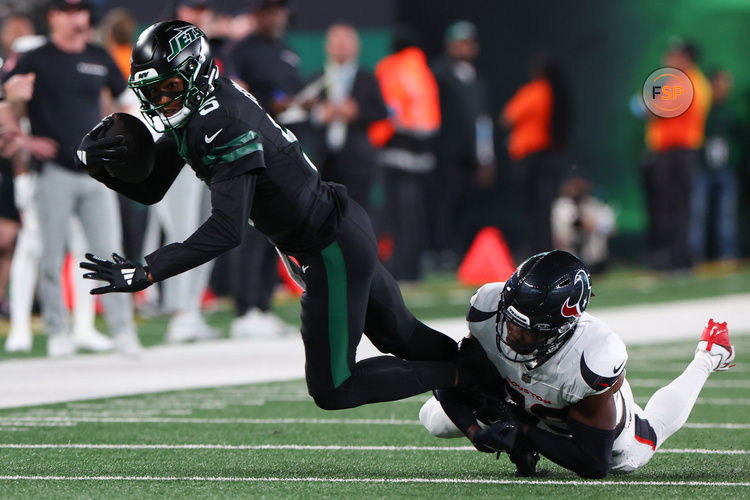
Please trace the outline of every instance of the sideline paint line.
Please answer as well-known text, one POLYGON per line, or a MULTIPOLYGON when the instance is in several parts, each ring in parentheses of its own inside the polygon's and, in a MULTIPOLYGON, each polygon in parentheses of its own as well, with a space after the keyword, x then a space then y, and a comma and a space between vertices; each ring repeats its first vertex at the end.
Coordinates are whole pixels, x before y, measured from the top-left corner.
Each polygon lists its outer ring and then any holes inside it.
MULTIPOLYGON (((67 417, 20 417, 0 417, 0 431, 3 425, 20 426, 54 425, 69 426, 81 423, 111 423, 118 424, 122 423, 189 424, 296 424, 329 425, 409 425, 422 426, 418 420, 377 419, 316 419, 294 418, 267 419, 195 418, 148 417, 144 418, 135 418, 125 417, 121 418, 67 417)), ((682 428, 711 429, 750 429, 750 424, 722 423, 685 423, 682 428)))
MULTIPOLYGON (((265 450, 326 451, 460 451, 476 451, 473 446, 455 446, 451 447, 423 446, 382 446, 334 445, 232 445, 210 444, 86 444, 22 444, 0 443, 0 449, 71 449, 138 450, 228 450, 265 450)), ((750 454, 750 450, 722 450, 700 449, 659 449, 656 453, 687 454, 745 455, 750 454)))
POLYGON ((750 482, 671 481, 606 481, 592 480, 588 481, 578 480, 563 481, 559 480, 529 480, 475 479, 439 478, 430 479, 422 478, 335 478, 313 477, 213 477, 190 476, 184 477, 166 476, 162 477, 154 476, 39 476, 5 475, 0 477, 0 481, 139 481, 166 482, 189 481, 212 482, 308 482, 331 483, 425 483, 448 484, 517 484, 545 486, 551 485, 566 486, 666 486, 672 487, 676 486, 737 487, 750 487, 750 482))

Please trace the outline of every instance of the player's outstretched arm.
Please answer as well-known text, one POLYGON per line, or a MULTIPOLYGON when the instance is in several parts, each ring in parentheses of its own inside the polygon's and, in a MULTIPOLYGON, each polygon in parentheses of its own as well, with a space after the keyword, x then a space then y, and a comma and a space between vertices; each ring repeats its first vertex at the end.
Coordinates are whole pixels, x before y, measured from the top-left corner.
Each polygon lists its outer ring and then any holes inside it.
POLYGON ((210 187, 211 195, 212 214, 194 233, 183 242, 166 245, 145 257, 153 281, 160 281, 198 266, 237 246, 241 241, 243 229, 247 223, 255 187, 256 176, 250 172, 218 182, 212 182, 210 187))
POLYGON ((601 393, 587 397, 571 406, 566 423, 572 437, 563 436, 543 430, 536 426, 521 426, 521 431, 526 437, 543 456, 585 478, 604 478, 608 473, 612 459, 612 448, 616 435, 617 415, 613 395, 618 391, 624 377, 624 372, 617 382, 609 389, 601 393))

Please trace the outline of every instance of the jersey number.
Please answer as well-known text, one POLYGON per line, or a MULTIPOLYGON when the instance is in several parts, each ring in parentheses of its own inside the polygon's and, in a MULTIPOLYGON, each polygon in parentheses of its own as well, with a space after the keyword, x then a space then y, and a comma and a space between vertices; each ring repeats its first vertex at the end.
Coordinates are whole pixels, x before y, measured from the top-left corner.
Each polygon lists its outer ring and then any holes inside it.
MULTIPOLYGON (((268 117, 271 121, 274 126, 279 129, 282 135, 287 142, 292 143, 297 141, 296 136, 290 131, 285 128, 280 126, 269 114, 268 117)), ((260 105, 254 95, 253 95, 245 89, 239 86, 236 82, 232 81, 233 86, 241 93, 260 107, 260 105)))
MULTIPOLYGON (((291 144, 298 141, 295 135, 289 130, 281 126, 268 114, 268 117, 272 124, 276 127, 287 142, 291 144)), ((241 93, 259 107, 261 107, 255 96, 232 80, 232 85, 241 93)), ((308 164, 313 170, 317 171, 317 169, 308 157, 303 153, 304 158, 308 164)))
POLYGON ((202 117, 206 115, 212 111, 219 108, 219 104, 216 97, 212 97, 206 101, 199 107, 199 113, 202 117))

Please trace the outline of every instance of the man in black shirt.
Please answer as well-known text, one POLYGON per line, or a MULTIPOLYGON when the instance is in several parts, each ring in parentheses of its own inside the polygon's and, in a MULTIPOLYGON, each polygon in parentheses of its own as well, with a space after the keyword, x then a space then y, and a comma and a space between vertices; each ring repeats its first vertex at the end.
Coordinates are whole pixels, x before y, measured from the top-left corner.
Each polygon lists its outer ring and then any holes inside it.
POLYGON ((476 225, 480 218, 477 214, 481 207, 481 189, 487 189, 494 180, 495 168, 493 128, 486 82, 474 65, 479 52, 478 30, 473 23, 464 20, 455 22, 445 32, 445 55, 437 60, 431 67, 439 88, 441 118, 441 126, 435 150, 436 158, 435 170, 430 174, 427 197, 430 208, 433 249, 440 252, 441 265, 451 268, 460 256, 464 255, 480 226, 476 225))
MULTIPOLYGON (((113 60, 104 49, 88 44, 90 25, 90 10, 86 1, 54 0, 50 6, 47 17, 50 28, 50 42, 23 55, 5 78, 18 74, 35 73, 34 93, 27 106, 27 112, 35 141, 25 141, 36 146, 28 148, 41 164, 36 193, 43 248, 40 281, 40 297, 46 332, 48 336, 48 355, 55 356, 70 355, 76 347, 68 332, 68 315, 62 300, 61 275, 70 218, 75 215, 80 218, 89 244, 98 251, 121 247, 121 233, 117 203, 113 194, 80 172, 74 163, 73 154, 82 135, 101 119, 101 92, 106 89, 116 97, 126 90, 126 84, 113 60)), ((114 297, 104 299, 105 312, 110 333, 121 351, 131 353, 140 349, 133 320, 132 301, 128 296, 114 297)))
POLYGON ((299 69, 301 59, 283 40, 289 17, 289 9, 286 0, 255 0, 254 5, 254 12, 258 20, 258 26, 255 31, 237 44, 230 53, 230 57, 240 79, 254 95, 262 107, 272 116, 276 116, 287 109, 295 96, 304 87, 304 80, 299 69))
POLYGON ((156 163, 150 176, 141 183, 127 183, 109 175, 103 165, 123 163, 128 146, 122 136, 102 137, 107 120, 83 138, 78 154, 79 163, 97 180, 139 202, 150 204, 160 200, 186 161, 211 190, 212 216, 184 242, 169 244, 146 256, 147 268, 114 255, 114 263, 91 255, 81 266, 90 271, 83 277, 110 282, 92 293, 133 292, 199 265, 238 245, 244 225, 250 222, 282 252, 297 259, 306 290, 302 298, 302 335, 306 352, 306 375, 310 394, 321 408, 336 409, 403 398, 435 388, 457 385, 456 342, 416 320, 406 308, 397 284, 377 260, 377 245, 369 219, 361 207, 348 199, 344 186, 322 182, 314 166, 305 155, 295 137, 263 111, 254 96, 224 77, 217 77, 205 36, 195 26, 177 20, 153 25, 141 35, 133 51, 130 84, 141 100, 143 114, 164 136, 156 144, 156 163), (381 351, 396 354, 355 362, 356 349, 363 331, 381 351))

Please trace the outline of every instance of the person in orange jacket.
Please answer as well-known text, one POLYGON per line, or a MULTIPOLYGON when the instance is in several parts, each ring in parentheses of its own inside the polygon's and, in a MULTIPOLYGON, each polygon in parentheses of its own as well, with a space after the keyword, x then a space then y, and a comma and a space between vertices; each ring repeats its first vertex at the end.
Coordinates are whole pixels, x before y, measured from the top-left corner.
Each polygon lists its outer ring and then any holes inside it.
POLYGON ((384 58, 376 65, 375 74, 390 114, 389 118, 373 124, 369 130, 371 141, 381 148, 381 164, 384 169, 386 199, 384 227, 393 239, 393 253, 385 264, 397 280, 416 281, 420 276, 419 262, 426 245, 426 231, 427 221, 425 193, 428 174, 435 169, 435 157, 433 151, 433 142, 439 130, 441 118, 438 85, 427 63, 425 53, 413 43, 413 38, 404 30, 394 42, 395 53, 384 58))
POLYGON ((693 84, 693 101, 685 112, 677 117, 667 118, 652 116, 646 125, 646 145, 649 151, 643 173, 649 217, 649 261, 653 268, 663 270, 677 270, 689 268, 693 263, 689 241, 691 213, 691 198, 693 190, 693 178, 700 164, 700 153, 704 140, 706 118, 711 107, 712 96, 710 84, 697 65, 698 48, 688 42, 680 41, 671 45, 663 57, 664 66, 677 68, 685 73, 693 84))
POLYGON ((532 80, 520 88, 503 108, 500 121, 502 125, 509 130, 508 151, 511 160, 520 167, 521 187, 525 217, 525 245, 527 253, 537 253, 552 247, 550 219, 551 207, 557 194, 561 180, 561 168, 557 154, 566 144, 570 126, 570 109, 568 92, 558 64, 551 60, 539 58, 532 66, 532 80))

